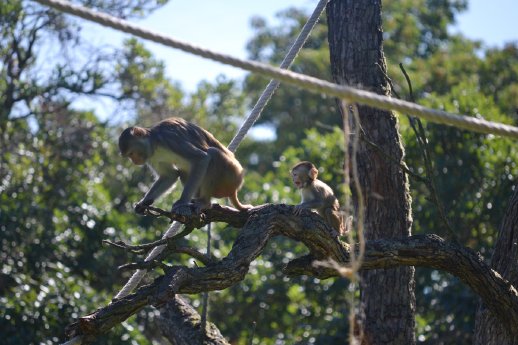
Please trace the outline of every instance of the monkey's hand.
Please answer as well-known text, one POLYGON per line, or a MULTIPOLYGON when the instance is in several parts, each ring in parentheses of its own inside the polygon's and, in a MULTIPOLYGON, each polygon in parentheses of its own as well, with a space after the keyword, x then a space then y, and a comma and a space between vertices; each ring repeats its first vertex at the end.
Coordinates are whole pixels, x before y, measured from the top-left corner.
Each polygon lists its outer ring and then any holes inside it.
POLYGON ((135 204, 134 209, 137 214, 144 215, 146 210, 148 209, 146 208, 152 204, 153 204, 154 200, 152 199, 148 199, 146 200, 144 199, 135 204))

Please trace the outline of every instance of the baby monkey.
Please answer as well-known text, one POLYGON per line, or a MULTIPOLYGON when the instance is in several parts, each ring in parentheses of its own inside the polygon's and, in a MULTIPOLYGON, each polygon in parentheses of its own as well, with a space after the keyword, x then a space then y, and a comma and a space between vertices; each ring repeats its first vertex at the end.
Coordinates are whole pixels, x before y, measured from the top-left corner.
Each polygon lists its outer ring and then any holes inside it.
POLYGON ((338 199, 334 195, 333 191, 328 185, 317 178, 319 172, 313 163, 306 161, 302 161, 295 165, 291 170, 291 175, 294 185, 300 190, 301 198, 301 203, 295 206, 294 214, 299 215, 303 209, 316 209, 319 215, 322 216, 327 224, 335 229, 341 235, 345 235, 346 231, 343 217, 340 212, 340 207, 338 199))

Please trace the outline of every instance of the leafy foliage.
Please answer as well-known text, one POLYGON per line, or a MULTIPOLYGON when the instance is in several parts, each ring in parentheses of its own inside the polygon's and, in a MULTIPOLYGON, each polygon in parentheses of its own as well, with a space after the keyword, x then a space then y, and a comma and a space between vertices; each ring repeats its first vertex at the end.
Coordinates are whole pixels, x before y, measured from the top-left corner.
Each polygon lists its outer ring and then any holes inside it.
POLYGON ((116 229, 131 227, 127 219, 122 218, 114 208, 113 201, 117 199, 106 187, 112 176, 106 172, 106 164, 114 154, 113 146, 106 141, 108 130, 90 113, 61 112, 48 114, 38 122, 38 131, 32 133, 26 125, 24 129, 21 122, 10 123, 8 130, 17 134, 11 140, 9 149, 2 159, 2 184, 0 221, 2 234, 2 275, 4 282, 1 286, 3 306, 1 322, 9 343, 31 343, 38 339, 45 339, 52 329, 55 342, 69 321, 59 315, 80 315, 95 307, 99 303, 106 303, 111 293, 110 288, 115 282, 112 273, 104 269, 105 265, 116 266, 118 259, 101 247, 101 239, 115 236, 116 229))

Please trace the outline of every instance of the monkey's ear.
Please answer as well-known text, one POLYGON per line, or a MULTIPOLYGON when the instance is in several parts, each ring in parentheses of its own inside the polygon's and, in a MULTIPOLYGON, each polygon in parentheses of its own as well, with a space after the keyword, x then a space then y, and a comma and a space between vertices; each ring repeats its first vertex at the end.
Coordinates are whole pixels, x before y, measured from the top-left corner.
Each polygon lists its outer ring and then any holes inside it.
POLYGON ((314 167, 312 167, 309 171, 309 175, 312 180, 315 180, 317 178, 318 174, 318 170, 314 167))
POLYGON ((147 135, 147 132, 145 128, 135 126, 135 127, 132 128, 132 132, 131 132, 133 136, 138 137, 143 137, 147 135))

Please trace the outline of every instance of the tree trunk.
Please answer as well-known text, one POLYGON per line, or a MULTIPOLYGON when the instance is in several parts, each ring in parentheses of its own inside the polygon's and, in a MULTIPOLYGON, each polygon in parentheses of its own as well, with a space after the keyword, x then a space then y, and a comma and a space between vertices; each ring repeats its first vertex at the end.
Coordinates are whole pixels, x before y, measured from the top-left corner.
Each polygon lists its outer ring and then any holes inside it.
MULTIPOLYGON (((518 260, 518 246, 517 242, 518 234, 518 187, 512 196, 502 222, 495 247, 491 262, 491 267, 514 286, 517 286, 518 280, 518 267, 516 263, 518 260)), ((509 328, 496 318, 493 312, 490 311, 484 303, 480 302, 476 317, 474 345, 489 345, 518 344, 518 338, 509 333, 509 328)))
MULTIPOLYGON (((330 52, 332 73, 335 82, 359 87, 384 95, 389 95, 390 91, 383 73, 386 68, 382 47, 381 0, 369 1, 331 0, 327 8, 330 52)), ((415 344, 415 308, 415 284, 413 267, 403 267, 394 269, 366 271, 361 272, 361 303, 362 307, 359 333, 363 332, 362 344, 415 344)), ((357 156, 359 178, 365 202, 365 233, 368 240, 394 237, 398 238, 410 236, 411 221, 411 201, 408 189, 407 177, 399 166, 386 160, 374 149, 361 139, 357 156)), ((397 128, 397 119, 393 113, 362 106, 358 106, 360 121, 365 137, 397 161, 402 161, 404 153, 397 128)), ((359 134, 359 128, 352 129, 359 134)), ((342 113, 349 110, 341 109, 342 113)))

